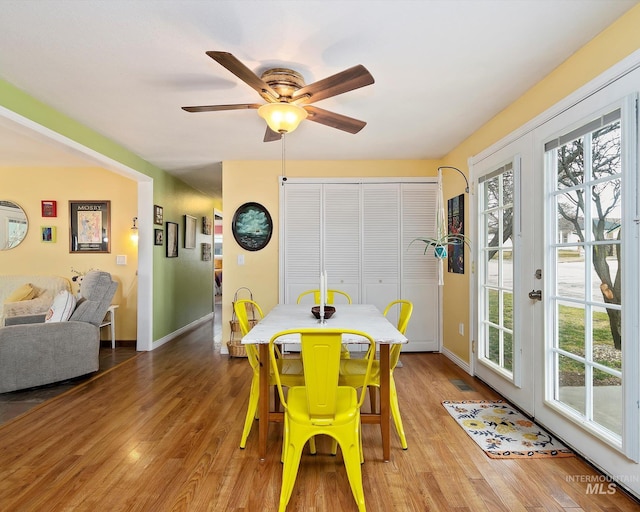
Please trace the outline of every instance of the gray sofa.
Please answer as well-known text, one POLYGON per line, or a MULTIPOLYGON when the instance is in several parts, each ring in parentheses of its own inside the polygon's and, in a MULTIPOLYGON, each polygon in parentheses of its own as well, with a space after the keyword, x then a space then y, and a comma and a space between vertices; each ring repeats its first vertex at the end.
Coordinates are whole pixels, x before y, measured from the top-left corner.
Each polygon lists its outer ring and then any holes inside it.
POLYGON ((97 371, 99 367, 100 325, 110 305, 118 285, 108 272, 90 271, 83 280, 77 305, 68 321, 44 323, 45 314, 9 317, 5 319, 5 327, 0 328, 0 393, 33 387, 65 380, 97 371))

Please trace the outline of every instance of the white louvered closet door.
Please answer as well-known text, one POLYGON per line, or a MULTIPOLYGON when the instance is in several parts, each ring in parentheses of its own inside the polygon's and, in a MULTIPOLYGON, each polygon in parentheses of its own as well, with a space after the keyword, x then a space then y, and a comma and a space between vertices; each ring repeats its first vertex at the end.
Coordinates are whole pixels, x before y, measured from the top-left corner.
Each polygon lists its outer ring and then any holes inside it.
MULTIPOLYGON (((325 184, 323 189, 324 195, 324 220, 323 227, 324 249, 324 258, 323 262, 328 278, 328 288, 341 290, 349 294, 354 303, 361 303, 360 284, 361 250, 361 210, 360 192, 361 188, 359 184, 325 184)), ((338 303, 344 300, 337 295, 334 300, 338 303)))
POLYGON ((380 311, 384 311, 388 303, 400 297, 400 252, 399 248, 400 238, 400 197, 398 184, 391 183, 363 184, 363 270, 362 274, 363 292, 363 302, 376 305, 380 311))
MULTIPOLYGON (((403 351, 439 351, 439 291, 435 258, 424 254, 424 245, 415 244, 408 248, 413 238, 433 236, 435 232, 435 201, 437 188, 435 183, 419 182, 312 183, 290 180, 284 185, 281 224, 281 299, 286 303, 294 303, 302 291, 319 288, 319 275, 322 268, 327 270, 329 287, 346 291, 355 303, 375 304, 382 312, 389 302, 400 298, 409 299, 414 303, 414 313, 407 333, 410 343, 403 351)), ((391 315, 390 320, 395 323, 396 317, 391 315)))
POLYGON ((299 294, 306 290, 318 288, 321 265, 321 240, 320 233, 322 189, 322 184, 297 184, 293 186, 284 186, 284 199, 281 222, 283 227, 282 233, 284 252, 284 265, 281 269, 281 276, 285 276, 284 283, 284 303, 295 303, 299 294))
POLYGON ((430 253, 424 255, 424 244, 416 243, 410 246, 412 240, 416 238, 433 237, 436 231, 436 207, 437 187, 432 184, 401 184, 402 213, 401 270, 402 274, 401 289, 401 298, 413 301, 414 311, 405 336, 411 341, 402 351, 439 351, 440 326, 438 271, 436 258, 430 253))

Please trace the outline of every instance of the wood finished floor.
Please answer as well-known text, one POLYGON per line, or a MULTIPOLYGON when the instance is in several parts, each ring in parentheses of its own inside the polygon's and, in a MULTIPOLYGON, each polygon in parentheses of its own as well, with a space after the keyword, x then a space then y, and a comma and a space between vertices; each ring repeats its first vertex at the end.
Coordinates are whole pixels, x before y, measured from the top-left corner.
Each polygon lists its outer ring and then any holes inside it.
MULTIPOLYGON (((75 511, 277 511, 282 467, 280 463, 281 425, 269 427, 269 458, 261 462, 257 455, 257 423, 251 433, 245 451, 238 448, 248 397, 251 370, 246 360, 222 356, 212 342, 212 328, 209 323, 152 352, 144 353, 95 378, 0 426, 0 511, 75 511)), ((610 494, 587 494, 587 483, 580 481, 579 475, 597 476, 596 472, 579 458, 521 460, 497 460, 488 458, 456 424, 441 405, 442 400, 501 398, 439 354, 402 354, 402 367, 395 372, 409 449, 403 452, 393 430, 391 462, 382 463, 379 426, 363 426, 364 459, 363 479, 368 511, 474 511, 637 511, 640 507, 620 490, 610 494), (474 389, 461 392, 450 379, 462 379, 474 389)), ((316 457, 304 454, 288 511, 356 511, 340 455, 328 456, 329 442, 320 438, 316 457)))

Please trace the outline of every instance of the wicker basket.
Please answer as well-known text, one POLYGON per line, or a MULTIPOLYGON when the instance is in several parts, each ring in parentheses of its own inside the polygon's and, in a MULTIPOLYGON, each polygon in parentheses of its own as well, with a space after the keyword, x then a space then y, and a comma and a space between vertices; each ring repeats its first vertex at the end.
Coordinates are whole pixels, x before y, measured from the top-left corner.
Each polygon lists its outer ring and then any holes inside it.
MULTIPOLYGON (((252 292, 247 288, 239 288, 234 295, 234 300, 232 304, 232 318, 230 321, 230 339, 227 343, 228 350, 231 357, 247 357, 246 348, 240 341, 242 337, 239 322, 235 313, 234 303, 239 299, 239 296, 244 290, 251 300, 253 300, 252 292)), ((249 321, 249 325, 251 328, 257 324, 258 320, 256 317, 254 309, 251 304, 246 304, 249 321)))

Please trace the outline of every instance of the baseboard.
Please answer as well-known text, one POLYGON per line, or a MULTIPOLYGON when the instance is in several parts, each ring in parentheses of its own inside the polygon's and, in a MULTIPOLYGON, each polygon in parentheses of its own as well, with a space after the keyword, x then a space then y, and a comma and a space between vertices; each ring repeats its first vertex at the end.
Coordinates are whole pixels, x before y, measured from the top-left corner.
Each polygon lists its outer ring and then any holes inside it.
MULTIPOLYGON (((116 340, 115 347, 125 347, 136 348, 137 340, 116 340)), ((111 348, 111 339, 104 339, 100 341, 100 348, 111 348)))
POLYGON ((195 328, 208 321, 213 321, 213 311, 203 317, 190 323, 175 331, 153 342, 152 351, 159 347, 181 335, 195 328))
POLYGON ((466 362, 459 357, 455 354, 444 347, 442 349, 442 354, 446 356, 449 359, 455 364, 463 369, 467 373, 470 375, 473 375, 470 364, 466 362))

